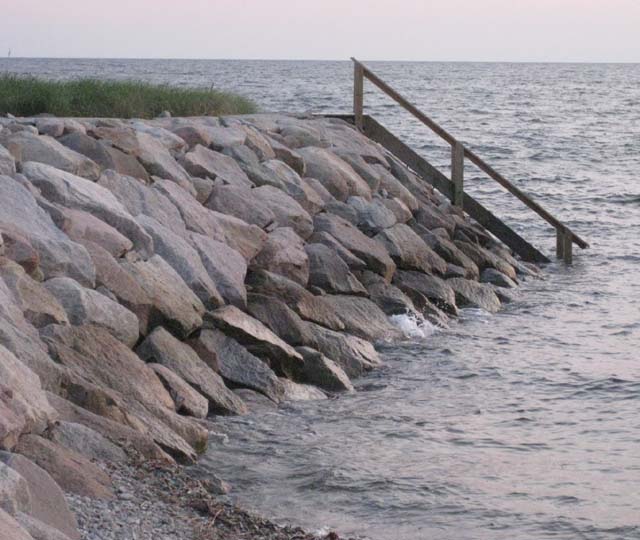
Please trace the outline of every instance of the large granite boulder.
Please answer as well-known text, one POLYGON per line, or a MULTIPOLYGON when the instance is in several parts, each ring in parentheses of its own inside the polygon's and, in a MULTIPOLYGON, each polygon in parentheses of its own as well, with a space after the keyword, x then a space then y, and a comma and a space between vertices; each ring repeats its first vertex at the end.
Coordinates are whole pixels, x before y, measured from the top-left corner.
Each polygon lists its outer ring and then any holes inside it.
POLYGON ((512 279, 504 274, 492 268, 486 268, 480 276, 480 281, 483 283, 489 283, 502 288, 513 288, 517 287, 517 283, 512 279))
POLYGON ((41 269, 45 278, 60 276, 69 276, 88 286, 93 286, 95 281, 95 269, 85 248, 73 242, 55 226, 49 215, 39 207, 32 194, 12 178, 0 175, 0 230, 7 246, 12 244, 15 255, 10 256, 8 247, 5 251, 7 255, 18 260, 27 270, 35 264, 41 269), (28 247, 33 247, 38 257, 37 261, 28 261, 28 247))
POLYGON ((448 283, 439 277, 413 271, 398 271, 394 278, 394 284, 413 299, 411 292, 416 292, 422 295, 440 309, 449 314, 454 315, 458 313, 455 293, 448 283))
POLYGON ((462 307, 475 307, 480 308, 492 313, 496 313, 501 308, 501 302, 491 286, 486 284, 460 278, 448 279, 446 283, 454 290, 457 304, 462 307))
POLYGON ((188 242, 148 216, 141 215, 136 218, 153 239, 156 252, 181 276, 184 281, 194 292, 202 302, 206 308, 213 309, 225 303, 217 289, 215 284, 203 264, 199 254, 188 242))
POLYGON ((6 175, 11 176, 15 174, 16 172, 15 160, 13 156, 4 146, 0 145, 0 175, 6 175))
POLYGON ((335 251, 340 258, 346 263, 350 270, 355 271, 364 270, 367 268, 367 264, 363 260, 352 253, 330 234, 325 232, 315 232, 309 239, 309 243, 316 243, 325 245, 335 251))
POLYGON ((240 399, 227 388, 220 376, 207 365, 189 345, 179 341, 162 328, 156 328, 135 350, 144 361, 160 364, 170 369, 192 386, 209 401, 209 412, 216 414, 246 414, 246 408, 240 399))
MULTIPOLYGON (((32 503, 30 490, 27 482, 17 471, 0 461, 0 508, 14 515, 20 512, 32 512, 32 503)), ((3 452, 0 454, 7 454, 3 452)))
POLYGON ((15 159, 23 163, 31 161, 46 164, 57 169, 95 181, 100 175, 100 167, 94 162, 83 155, 74 151, 60 143, 52 137, 35 135, 26 131, 21 131, 16 133, 5 135, 4 133, 0 134, 0 143, 10 150, 15 159))
POLYGON ((492 252, 479 245, 463 241, 457 240, 454 244, 476 264, 481 271, 487 268, 492 268, 504 274, 513 280, 517 277, 514 267, 492 252))
POLYGON ((289 375, 296 366, 302 362, 302 357, 289 345, 258 320, 241 311, 234 306, 227 306, 206 314, 204 328, 215 328, 219 329, 236 340, 254 354, 267 360, 274 370, 289 375))
POLYGON ((186 337, 202 325, 202 317, 205 311, 204 305, 195 294, 185 283, 177 272, 161 257, 157 255, 147 261, 123 262, 122 266, 138 284, 150 300, 153 306, 152 317, 149 323, 150 329, 161 324, 180 337, 186 337))
POLYGON ((375 240, 368 237, 348 221, 329 213, 322 213, 315 216, 314 221, 315 230, 319 233, 324 232, 329 234, 334 238, 344 247, 366 263, 369 268, 389 280, 395 271, 396 266, 383 245, 375 240))
POLYGON ((91 460, 108 461, 118 463, 123 463, 127 462, 127 455, 124 450, 93 429, 82 424, 63 420, 58 422, 47 434, 47 438, 91 460))
POLYGON ((306 244, 305 249, 308 257, 309 265, 309 277, 308 284, 319 288, 329 293, 338 294, 346 294, 366 296, 367 292, 365 288, 351 272, 347 264, 340 257, 335 250, 323 244, 317 243, 306 244))
POLYGON ((248 296, 247 310, 249 314, 261 322, 284 341, 291 345, 301 345, 311 342, 311 337, 304 322, 298 314, 286 305, 283 301, 276 297, 251 292, 248 296))
POLYGON ((349 197, 347 203, 356 211, 356 226, 366 234, 372 236, 377 234, 384 230, 394 226, 398 221, 393 211, 386 207, 382 199, 374 198, 371 202, 361 197, 349 197))
POLYGON ((253 190, 255 197, 266 205, 274 214, 276 219, 276 223, 281 227, 290 227, 294 229, 298 235, 305 239, 309 237, 313 232, 313 222, 311 217, 307 211, 297 202, 295 198, 280 190, 271 186, 261 186, 253 190))
POLYGON ((305 247, 304 242, 292 228, 286 227, 280 227, 270 233, 262 250, 253 260, 251 264, 251 269, 263 269, 283 276, 305 287, 309 280, 309 261, 305 247))
POLYGON ((154 371, 165 387, 171 396, 175 404, 176 413, 199 418, 206 418, 209 410, 209 401, 181 377, 169 368, 161 364, 150 363, 149 365, 154 371))
POLYGON ((197 338, 191 338, 190 343, 203 360, 212 367, 215 365, 216 370, 231 388, 248 388, 262 393, 276 403, 280 402, 284 396, 282 386, 276 374, 266 363, 255 356, 235 340, 216 329, 203 329, 197 338))
POLYGON ((95 183, 80 177, 56 169, 50 166, 33 162, 23 163, 23 171, 30 181, 39 188, 43 196, 49 201, 66 207, 85 211, 106 222, 132 241, 139 252, 148 255, 153 254, 153 242, 126 209, 109 190, 95 183))
POLYGON ((349 378, 340 366, 319 352, 309 347, 299 347, 295 349, 303 356, 304 361, 303 365, 296 374, 296 381, 314 385, 331 392, 354 391, 353 386, 349 378))
POLYGON ((255 192, 255 190, 245 186, 219 184, 214 186, 210 196, 206 203, 207 207, 212 210, 231 215, 264 229, 275 226, 276 220, 276 216, 266 203, 255 192))
POLYGON ((0 509, 0 531, 2 531, 2 540, 35 540, 19 522, 13 517, 1 508, 0 509))
POLYGON ((88 324, 103 328, 130 348, 137 342, 139 334, 139 323, 136 315, 123 306, 97 291, 85 288, 73 279, 60 277, 49 280, 44 284, 46 288, 59 302, 64 308, 71 324, 78 326, 88 324))
POLYGON ((366 288, 369 298, 388 316, 410 313, 417 311, 412 301, 404 292, 394 285, 387 282, 379 275, 369 271, 365 271, 360 274, 360 281, 366 288))
POLYGON ((436 274, 445 275, 447 268, 446 262, 429 247, 408 225, 400 223, 382 231, 374 238, 385 247, 398 267, 407 270, 415 270, 422 271, 429 274, 436 274))
POLYGON ((247 175, 240 167, 235 160, 228 156, 210 149, 204 147, 200 145, 196 145, 193 150, 185 154, 182 162, 184 167, 191 175, 201 177, 206 177, 214 180, 218 180, 226 184, 237 186, 251 187, 253 184, 247 175))

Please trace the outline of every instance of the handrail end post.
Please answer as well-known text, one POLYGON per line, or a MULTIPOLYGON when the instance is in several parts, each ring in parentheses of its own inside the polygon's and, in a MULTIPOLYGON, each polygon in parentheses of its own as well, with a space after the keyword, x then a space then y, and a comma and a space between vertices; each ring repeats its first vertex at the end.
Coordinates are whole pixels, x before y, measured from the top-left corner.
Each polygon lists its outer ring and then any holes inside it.
POLYGON ((362 65, 354 59, 354 64, 354 120, 356 128, 361 132, 363 129, 363 104, 364 82, 364 70, 362 65))
POLYGON ((567 231, 563 236, 564 243, 563 250, 563 256, 565 264, 570 265, 573 263, 573 255, 572 251, 573 243, 573 237, 571 232, 567 231))
POLYGON ((463 208, 464 192, 464 146, 459 141, 455 141, 451 149, 451 178, 453 185, 453 205, 461 209, 463 208))

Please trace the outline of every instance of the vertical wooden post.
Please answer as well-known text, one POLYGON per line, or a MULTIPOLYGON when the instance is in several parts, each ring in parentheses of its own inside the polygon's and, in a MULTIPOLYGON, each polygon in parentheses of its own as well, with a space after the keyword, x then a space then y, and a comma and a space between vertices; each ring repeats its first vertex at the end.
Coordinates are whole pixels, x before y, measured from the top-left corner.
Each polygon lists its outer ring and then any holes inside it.
POLYGON ((458 140, 452 145, 451 164, 451 179, 453 183, 454 191, 453 204, 462 209, 463 205, 464 183, 464 146, 458 140))
POLYGON ((556 230, 556 257, 559 259, 563 258, 564 254, 564 232, 562 228, 558 227, 556 230))
POLYGON ((572 264, 572 250, 573 238, 571 232, 566 232, 563 236, 563 255, 565 264, 569 265, 572 264))
POLYGON ((354 64, 354 109, 355 125, 358 130, 362 131, 363 127, 363 101, 364 79, 364 71, 363 67, 360 63, 356 62, 354 64))

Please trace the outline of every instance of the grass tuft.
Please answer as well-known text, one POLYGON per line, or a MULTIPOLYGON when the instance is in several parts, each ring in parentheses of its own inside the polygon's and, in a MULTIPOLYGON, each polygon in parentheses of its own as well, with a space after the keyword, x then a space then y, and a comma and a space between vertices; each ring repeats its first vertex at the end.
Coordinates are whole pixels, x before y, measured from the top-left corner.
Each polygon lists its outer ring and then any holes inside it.
POLYGON ((215 116, 229 114, 247 114, 256 112, 256 106, 251 100, 232 93, 202 88, 180 88, 167 85, 155 85, 139 81, 108 81, 93 79, 85 79, 66 81, 52 81, 3 73, 0 77, 0 115, 9 113, 15 116, 32 116, 45 113, 63 117, 154 118, 164 111, 168 111, 174 116, 215 116))

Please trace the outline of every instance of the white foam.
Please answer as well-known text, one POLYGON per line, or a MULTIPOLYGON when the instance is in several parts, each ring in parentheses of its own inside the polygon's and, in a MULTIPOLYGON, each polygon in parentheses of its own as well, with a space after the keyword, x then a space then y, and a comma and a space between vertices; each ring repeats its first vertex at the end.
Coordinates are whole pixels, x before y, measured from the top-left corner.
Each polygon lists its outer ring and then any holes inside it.
POLYGON ((389 317, 391 323, 402 331, 407 338, 414 339, 423 339, 431 335, 437 331, 437 327, 426 320, 420 315, 413 313, 408 313, 406 314, 401 314, 393 315, 389 317))

